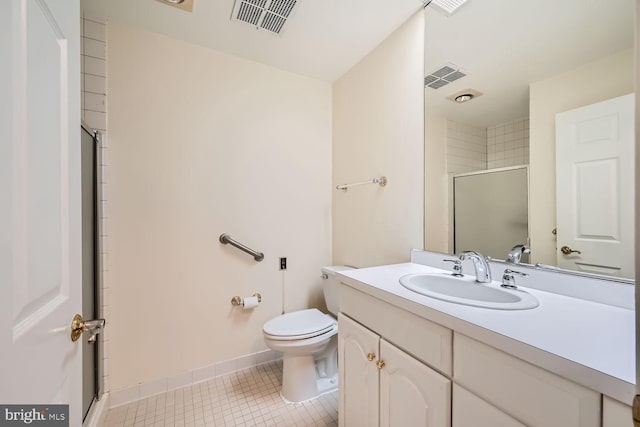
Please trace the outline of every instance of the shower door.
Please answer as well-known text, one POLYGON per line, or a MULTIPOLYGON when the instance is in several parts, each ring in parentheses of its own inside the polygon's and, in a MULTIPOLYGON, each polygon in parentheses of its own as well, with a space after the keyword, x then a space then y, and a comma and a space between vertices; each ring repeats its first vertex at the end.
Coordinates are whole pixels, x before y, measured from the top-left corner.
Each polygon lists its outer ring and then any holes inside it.
MULTIPOLYGON (((505 259, 510 249, 515 245, 528 243, 528 170, 526 166, 483 171, 454 176, 454 252, 458 253, 465 250, 473 250, 496 259, 505 259)), ((524 255, 521 262, 528 262, 528 255, 524 255)))
MULTIPOLYGON (((82 218, 82 318, 87 319, 96 319, 100 317, 98 283, 98 263, 97 182, 97 149, 98 143, 97 134, 89 128, 83 125, 81 133, 81 158, 82 218)), ((99 353, 100 339, 91 345, 86 339, 81 339, 83 357, 82 366, 82 411, 83 419, 86 417, 93 402, 98 396, 99 391, 99 353)))

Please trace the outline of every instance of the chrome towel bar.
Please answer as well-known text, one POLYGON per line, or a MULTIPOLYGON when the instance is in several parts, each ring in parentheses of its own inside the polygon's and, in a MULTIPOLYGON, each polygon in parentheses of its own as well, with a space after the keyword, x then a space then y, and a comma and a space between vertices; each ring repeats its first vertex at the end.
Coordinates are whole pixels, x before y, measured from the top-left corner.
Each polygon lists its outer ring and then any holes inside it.
POLYGON ((347 191, 349 187, 351 187, 370 184, 377 184, 381 186, 382 187, 386 186, 388 181, 386 177, 384 176, 379 177, 381 178, 374 178, 371 180, 357 183, 349 184, 345 184, 337 185, 336 188, 338 190, 342 190, 346 192, 347 191))
POLYGON ((252 256, 258 263, 264 259, 264 254, 251 249, 244 245, 234 240, 227 234, 223 234, 218 238, 222 244, 230 244, 235 247, 252 256))

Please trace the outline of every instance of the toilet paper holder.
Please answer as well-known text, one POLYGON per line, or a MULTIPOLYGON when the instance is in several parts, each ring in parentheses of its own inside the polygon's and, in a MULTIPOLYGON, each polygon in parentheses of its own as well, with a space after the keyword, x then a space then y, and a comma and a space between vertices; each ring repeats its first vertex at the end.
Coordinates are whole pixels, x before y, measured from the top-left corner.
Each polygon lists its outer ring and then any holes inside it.
MULTIPOLYGON (((243 298, 239 296, 234 296, 231 300, 232 307, 233 306, 244 306, 244 298, 243 298)), ((252 296, 257 298, 258 303, 262 302, 261 301, 261 294, 259 293, 254 293, 252 296)))

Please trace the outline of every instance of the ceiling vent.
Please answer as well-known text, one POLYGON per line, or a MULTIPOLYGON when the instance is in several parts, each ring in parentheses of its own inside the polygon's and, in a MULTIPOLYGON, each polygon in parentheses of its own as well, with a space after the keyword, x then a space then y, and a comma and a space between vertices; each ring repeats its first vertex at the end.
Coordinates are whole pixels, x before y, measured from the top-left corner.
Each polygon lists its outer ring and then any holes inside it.
POLYGON ((467 75, 459 69, 455 64, 448 64, 442 67, 426 76, 424 80, 424 85, 434 89, 438 89, 467 75))
POLYGON ((432 6, 433 8, 447 16, 451 16, 461 7, 468 1, 466 0, 423 0, 424 6, 432 6))
POLYGON ((295 10, 300 0, 236 0, 232 14, 232 20, 240 21, 252 25, 255 29, 264 30, 277 34, 282 34, 285 26, 295 10))

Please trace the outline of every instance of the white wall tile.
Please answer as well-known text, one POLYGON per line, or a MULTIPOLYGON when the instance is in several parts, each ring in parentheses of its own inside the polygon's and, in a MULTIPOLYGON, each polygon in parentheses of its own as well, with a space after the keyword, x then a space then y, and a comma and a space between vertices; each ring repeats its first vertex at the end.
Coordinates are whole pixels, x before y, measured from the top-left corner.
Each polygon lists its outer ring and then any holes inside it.
POLYGON ((85 93, 84 97, 84 109, 89 110, 96 112, 100 112, 105 113, 105 120, 104 125, 106 128, 106 97, 105 95, 89 93, 85 93))
POLYGON ((106 60, 102 59, 82 55, 83 60, 82 62, 84 69, 83 73, 104 77, 106 77, 106 60))
POLYGON ((102 130, 106 129, 107 116, 105 112, 92 111, 88 109, 85 112, 85 122, 91 127, 95 129, 102 130))
POLYGON ((83 36, 87 38, 103 42, 106 42, 106 25, 103 23, 99 23, 95 21, 85 19, 83 22, 83 36))
POLYGON ((496 144, 491 156, 489 156, 489 152, 490 148, 488 148, 488 161, 492 161, 495 167, 501 167, 525 164, 528 164, 528 158, 525 159, 524 152, 528 145, 528 118, 522 118, 487 128, 487 134, 496 132, 496 139, 495 137, 496 144), (518 149, 523 149, 521 156, 519 153, 518 149), (496 160, 502 160, 498 166, 496 160))
POLYGON ((92 15, 85 15, 83 12, 83 19, 86 20, 95 22, 103 24, 106 24, 106 19, 101 17, 97 17, 92 15))
POLYGON ((100 41, 88 38, 83 38, 83 54, 86 56, 90 56, 96 58, 102 59, 106 59, 106 46, 105 42, 100 41))
POLYGON ((106 78, 104 77, 85 74, 84 77, 84 90, 87 92, 99 94, 106 94, 106 78))

